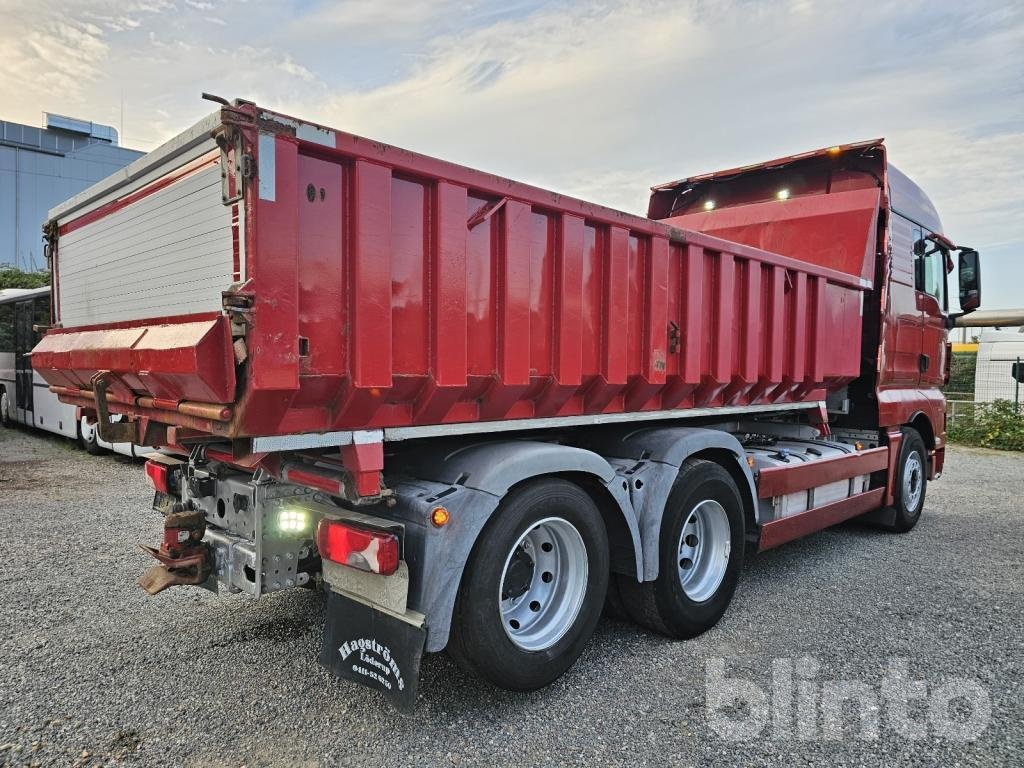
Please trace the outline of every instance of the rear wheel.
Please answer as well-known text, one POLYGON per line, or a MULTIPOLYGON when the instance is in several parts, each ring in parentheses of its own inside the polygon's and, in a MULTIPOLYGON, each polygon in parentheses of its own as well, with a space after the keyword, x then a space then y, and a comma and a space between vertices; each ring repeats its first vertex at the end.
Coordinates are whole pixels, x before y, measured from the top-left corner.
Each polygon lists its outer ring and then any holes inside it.
POLYGON ((466 566, 457 599, 448 650, 464 667, 498 686, 514 690, 536 690, 554 681, 576 661, 597 624, 605 597, 609 566, 607 536, 600 513, 591 498, 578 486, 558 478, 534 481, 512 491, 485 527, 466 566))
POLYGON ((632 619, 643 626, 663 634, 680 638, 695 637, 714 626, 728 607, 738 582, 744 552, 744 521, 741 497, 729 473, 717 463, 693 458, 683 465, 667 503, 663 517, 659 546, 659 576, 655 581, 639 583, 629 577, 617 576, 624 606, 632 619))
POLYGON ((98 432, 96 425, 88 423, 83 416, 80 421, 79 429, 80 441, 83 448, 90 454, 95 456, 104 455, 109 451, 98 443, 98 432))

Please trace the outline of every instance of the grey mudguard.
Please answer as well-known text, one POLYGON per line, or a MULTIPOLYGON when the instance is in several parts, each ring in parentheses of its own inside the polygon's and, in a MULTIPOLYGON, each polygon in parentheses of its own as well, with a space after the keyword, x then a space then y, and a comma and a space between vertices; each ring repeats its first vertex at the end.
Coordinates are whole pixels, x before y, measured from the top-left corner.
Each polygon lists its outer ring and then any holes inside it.
POLYGON ((643 580, 650 581, 657 578, 659 571, 659 539, 664 508, 681 466, 691 456, 710 449, 720 449, 730 452, 746 480, 746 487, 739 487, 740 494, 747 494, 752 508, 758 510, 756 487, 741 444, 733 435, 724 430, 705 427, 641 427, 603 431, 587 441, 587 447, 604 456, 620 467, 620 473, 628 479, 632 501, 639 523, 644 557, 643 580))
POLYGON ((421 453, 401 468, 402 477, 388 477, 397 504, 385 513, 406 523, 404 558, 411 569, 409 605, 426 616, 426 651, 440 651, 447 645, 456 596, 466 562, 480 533, 508 490, 518 483, 536 477, 566 473, 586 473, 601 482, 618 505, 632 537, 638 580, 651 581, 659 575, 658 544, 664 506, 683 462, 692 455, 710 449, 724 449, 731 453, 747 480, 747 491, 756 503, 756 492, 741 444, 729 432, 709 428, 651 428, 606 430, 586 441, 586 448, 528 440, 504 440, 459 447, 448 452, 442 450, 425 457, 421 453), (441 529, 430 525, 430 512, 440 504, 450 512, 450 522, 441 529))
POLYGON ((532 477, 567 472, 583 472, 594 475, 607 485, 614 477, 615 472, 605 459, 590 450, 555 443, 527 440, 499 440, 492 442, 478 443, 459 447, 447 453, 439 453, 420 459, 413 465, 407 465, 407 469, 417 476, 444 483, 456 484, 502 496, 514 485, 532 477))
POLYGON ((506 440, 469 446, 416 461, 401 468, 405 478, 388 479, 398 503, 386 515, 406 522, 404 559, 408 562, 411 575, 409 605, 426 616, 427 635, 426 651, 440 651, 447 643, 455 601, 465 565, 480 532, 508 490, 519 482, 536 477, 571 472, 591 475, 605 486, 618 505, 631 535, 638 579, 643 561, 640 530, 625 481, 616 474, 616 469, 600 456, 588 450, 552 443, 506 440), (430 524, 431 510, 442 504, 450 512, 450 522, 441 529, 430 524))

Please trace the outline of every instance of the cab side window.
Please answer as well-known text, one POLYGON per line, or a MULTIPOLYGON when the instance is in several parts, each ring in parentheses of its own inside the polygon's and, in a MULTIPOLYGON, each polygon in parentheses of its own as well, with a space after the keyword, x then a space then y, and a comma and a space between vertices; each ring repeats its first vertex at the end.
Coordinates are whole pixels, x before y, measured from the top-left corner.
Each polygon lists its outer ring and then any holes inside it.
POLYGON ((945 253, 936 247, 934 241, 927 239, 928 233, 915 226, 913 232, 914 243, 915 285, 917 290, 930 295, 936 299, 942 309, 946 309, 946 274, 945 253))

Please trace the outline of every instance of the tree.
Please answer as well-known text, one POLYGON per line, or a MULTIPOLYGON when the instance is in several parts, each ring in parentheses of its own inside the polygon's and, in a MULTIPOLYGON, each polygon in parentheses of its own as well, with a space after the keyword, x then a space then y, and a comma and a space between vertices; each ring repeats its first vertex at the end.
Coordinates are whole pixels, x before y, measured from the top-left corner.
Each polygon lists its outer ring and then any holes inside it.
POLYGON ((44 270, 27 272, 13 266, 0 266, 0 290, 11 288, 37 288, 49 285, 50 279, 49 272, 44 270))

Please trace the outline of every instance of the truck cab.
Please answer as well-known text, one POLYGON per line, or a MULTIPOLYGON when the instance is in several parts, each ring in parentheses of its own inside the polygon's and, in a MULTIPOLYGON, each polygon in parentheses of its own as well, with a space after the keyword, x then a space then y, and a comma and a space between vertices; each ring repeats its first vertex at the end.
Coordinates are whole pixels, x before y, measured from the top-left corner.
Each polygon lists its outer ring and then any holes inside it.
POLYGON ((956 316, 950 312, 947 277, 954 269, 952 253, 958 250, 961 315, 980 306, 980 274, 977 251, 956 245, 945 236, 935 205, 918 185, 888 161, 883 139, 831 147, 753 165, 683 179, 653 187, 648 216, 668 223, 848 272, 862 268, 861 279, 872 288, 864 294, 862 341, 862 376, 829 402, 841 426, 886 429, 914 423, 928 445, 930 478, 941 472, 945 438, 944 400, 940 390, 948 378, 949 353, 948 332, 956 316))

